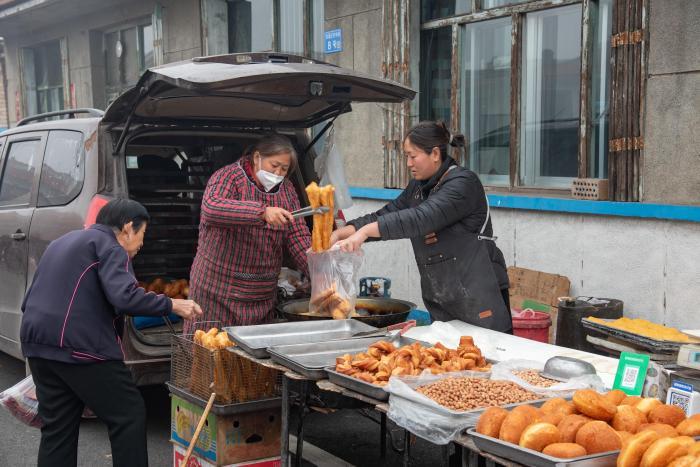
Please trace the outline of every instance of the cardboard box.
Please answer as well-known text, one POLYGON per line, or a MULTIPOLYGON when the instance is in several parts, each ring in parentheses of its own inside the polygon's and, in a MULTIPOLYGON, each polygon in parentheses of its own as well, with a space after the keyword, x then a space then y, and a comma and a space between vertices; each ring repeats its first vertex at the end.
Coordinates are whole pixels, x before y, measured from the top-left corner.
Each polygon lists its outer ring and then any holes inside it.
MULTIPOLYGON (((280 440, 281 428, 281 408, 277 407, 258 411, 225 416, 209 413, 194 450, 198 457, 217 466, 234 465, 249 461, 279 456, 281 448, 280 440)), ((187 448, 204 409, 172 394, 171 403, 171 441, 187 448)))
MULTIPOLYGON (((281 467, 281 457, 279 457, 275 457, 228 465, 223 467, 281 467)), ((182 462, 186 453, 187 449, 173 442, 173 467, 181 467, 182 462)), ((206 460, 201 458, 193 453, 189 459, 186 467, 216 467, 216 465, 206 460)))
POLYGON ((570 282, 567 277, 559 275, 517 267, 508 267, 508 273, 510 284, 509 292, 511 308, 523 310, 523 304, 529 300, 541 303, 545 307, 536 307, 537 311, 549 312, 552 320, 552 324, 549 330, 549 342, 554 344, 556 337, 558 307, 558 298, 570 295, 570 282))

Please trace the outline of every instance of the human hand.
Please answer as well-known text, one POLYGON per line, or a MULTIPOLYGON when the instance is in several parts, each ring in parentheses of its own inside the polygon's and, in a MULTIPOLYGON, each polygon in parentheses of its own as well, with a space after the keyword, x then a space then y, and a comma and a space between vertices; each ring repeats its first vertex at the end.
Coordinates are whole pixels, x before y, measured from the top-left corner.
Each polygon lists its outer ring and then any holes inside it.
POLYGON ((341 240, 343 240, 349 237, 356 232, 355 227, 351 225, 347 225, 334 231, 333 231, 330 238, 330 242, 331 246, 335 244, 341 240))
POLYGON ((269 206, 265 208, 263 215, 263 219, 267 224, 275 226, 282 226, 294 221, 292 214, 288 211, 282 208, 269 206))
POLYGON ((360 230, 354 233, 343 240, 340 240, 337 244, 341 250, 345 252, 355 252, 361 249, 362 244, 367 240, 368 236, 364 230, 360 228, 360 230))
POLYGON ((184 319, 193 319, 202 315, 202 311, 200 306, 192 300, 182 299, 171 299, 172 303, 172 308, 173 312, 184 319))

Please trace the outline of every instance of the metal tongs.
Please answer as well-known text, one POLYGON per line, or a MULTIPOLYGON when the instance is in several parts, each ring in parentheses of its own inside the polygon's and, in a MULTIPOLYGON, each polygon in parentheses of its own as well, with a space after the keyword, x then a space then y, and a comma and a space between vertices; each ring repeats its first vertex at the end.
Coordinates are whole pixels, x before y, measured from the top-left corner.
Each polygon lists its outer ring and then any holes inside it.
POLYGON ((321 206, 315 209, 310 206, 304 208, 291 212, 293 218, 295 219, 309 216, 317 214, 323 214, 329 212, 329 206, 321 206))
POLYGON ((416 320, 410 320, 370 331, 364 331, 353 334, 351 338, 382 337, 387 336, 391 337, 392 340, 398 337, 402 336, 410 329, 416 325, 416 320), (397 330, 395 329, 399 329, 399 332, 395 334, 390 336, 390 331, 397 330))

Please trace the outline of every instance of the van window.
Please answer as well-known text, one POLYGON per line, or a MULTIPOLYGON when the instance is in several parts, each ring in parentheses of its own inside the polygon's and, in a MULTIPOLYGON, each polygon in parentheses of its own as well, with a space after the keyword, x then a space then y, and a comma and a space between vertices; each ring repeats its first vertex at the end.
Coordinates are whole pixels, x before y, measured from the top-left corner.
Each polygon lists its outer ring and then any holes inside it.
POLYGON ((21 141, 15 142, 10 144, 7 155, 0 186, 0 206, 27 205, 30 203, 32 187, 34 186, 34 180, 37 167, 41 156, 42 142, 39 138, 35 140, 21 141))
POLYGON ((82 133, 75 131, 56 130, 49 133, 41 174, 37 204, 38 207, 65 205, 74 199, 81 191, 84 178, 84 171, 82 139, 82 133))

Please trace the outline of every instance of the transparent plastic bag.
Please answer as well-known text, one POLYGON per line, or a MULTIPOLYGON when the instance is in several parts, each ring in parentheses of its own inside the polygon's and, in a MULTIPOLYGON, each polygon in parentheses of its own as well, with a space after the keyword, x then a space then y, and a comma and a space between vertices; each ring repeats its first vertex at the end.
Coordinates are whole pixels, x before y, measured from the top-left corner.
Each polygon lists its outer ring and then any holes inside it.
POLYGON ((349 186, 346 179, 344 166, 342 156, 334 142, 334 130, 331 128, 326 135, 324 148, 314 161, 314 167, 315 171, 320 177, 320 186, 324 186, 329 184, 335 186, 335 209, 346 209, 352 206, 353 202, 349 190, 349 186))
POLYGON ((13 416, 25 424, 33 427, 40 428, 43 426, 43 422, 38 413, 38 402, 36 396, 36 388, 31 375, 25 378, 13 386, 0 393, 0 404, 7 408, 13 416))
POLYGON ((311 298, 309 308, 309 312, 332 316, 335 319, 346 319, 353 313, 358 291, 358 275, 363 259, 363 255, 361 251, 350 253, 341 251, 337 246, 328 250, 318 253, 310 251, 307 254, 311 284, 311 298))
POLYGON ((530 370, 542 371, 544 367, 542 363, 535 361, 515 359, 498 363, 493 366, 491 372, 491 379, 510 381, 515 383, 527 390, 546 397, 571 397, 576 390, 588 388, 592 388, 599 392, 604 392, 605 386, 601 378, 597 375, 586 375, 573 378, 568 381, 555 384, 549 387, 536 386, 526 381, 517 375, 513 371, 530 370))
POLYGON ((456 377, 489 378, 489 372, 466 371, 446 373, 434 375, 427 369, 420 376, 391 377, 388 384, 384 388, 390 395, 388 417, 398 425, 416 435, 435 444, 444 445, 453 441, 468 427, 474 425, 478 414, 474 413, 454 411, 443 406, 426 396, 416 391, 417 387, 432 383, 448 377, 456 377))

